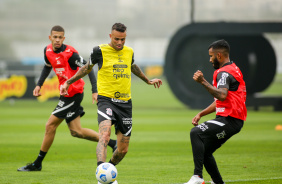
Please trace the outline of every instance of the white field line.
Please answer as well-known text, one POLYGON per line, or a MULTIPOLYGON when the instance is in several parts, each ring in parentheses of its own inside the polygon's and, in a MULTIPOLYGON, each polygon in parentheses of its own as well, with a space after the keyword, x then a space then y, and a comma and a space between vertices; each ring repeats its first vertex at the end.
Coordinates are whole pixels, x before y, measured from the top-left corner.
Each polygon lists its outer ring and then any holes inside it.
MULTIPOLYGON (((282 177, 272 177, 270 178, 258 178, 248 179, 234 180, 225 180, 226 183, 232 182, 230 183, 236 182, 251 181, 260 181, 271 180, 282 179, 282 177)), ((207 181, 207 183, 210 183, 210 181, 207 181)))
MULTIPOLYGON (((245 182, 252 181, 262 181, 271 180, 282 179, 282 177, 273 177, 269 178, 258 178, 248 179, 234 180, 225 180, 226 184, 230 183, 241 182, 247 181, 245 182)), ((211 181, 205 181, 205 183, 211 183, 211 181)), ((175 184, 179 184, 181 183, 177 183, 175 184)), ((160 184, 159 182, 158 184, 160 184)), ((182 182, 181 184, 183 184, 182 182)))

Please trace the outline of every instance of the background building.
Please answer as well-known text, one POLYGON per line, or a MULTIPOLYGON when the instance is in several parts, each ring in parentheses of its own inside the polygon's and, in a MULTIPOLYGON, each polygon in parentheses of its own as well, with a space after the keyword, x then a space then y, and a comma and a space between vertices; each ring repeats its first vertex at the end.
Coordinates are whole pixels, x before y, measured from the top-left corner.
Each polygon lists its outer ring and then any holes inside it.
MULTIPOLYGON (((41 0, 0 0, 0 60, 3 62, 15 62, 38 63, 42 64, 43 60, 43 48, 49 43, 48 36, 52 26, 58 24, 63 26, 66 30, 66 38, 65 43, 72 45, 76 48, 85 59, 88 59, 90 53, 93 47, 101 43, 108 43, 109 39, 108 34, 113 23, 118 22, 122 22, 128 26, 128 36, 126 44, 134 48, 136 62, 142 65, 154 64, 163 65, 165 53, 170 39, 179 28, 194 21, 195 22, 216 22, 220 21, 233 22, 282 22, 282 1, 278 0, 255 0, 251 1, 239 0, 216 0, 212 1, 202 0, 140 0, 136 1, 132 0, 82 0, 78 1, 74 0, 62 0, 58 1, 54 0, 47 1, 41 0), (191 4, 194 8, 193 17, 191 15, 191 4)), ((266 34, 267 39, 272 43, 277 55, 278 65, 278 71, 282 73, 282 55, 280 51, 282 50, 282 34, 266 34)))

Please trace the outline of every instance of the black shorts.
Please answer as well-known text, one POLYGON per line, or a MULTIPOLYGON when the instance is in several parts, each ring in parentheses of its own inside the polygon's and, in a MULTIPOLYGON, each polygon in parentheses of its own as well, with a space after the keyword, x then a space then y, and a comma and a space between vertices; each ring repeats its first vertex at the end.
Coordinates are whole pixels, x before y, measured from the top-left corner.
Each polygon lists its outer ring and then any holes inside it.
POLYGON ((205 148, 206 150, 210 150, 212 152, 219 148, 223 144, 230 138, 234 135, 240 132, 241 128, 243 127, 244 121, 239 119, 228 116, 229 117, 217 116, 214 120, 209 120, 193 128, 191 131, 195 131, 199 133, 197 133, 205 143, 205 148))
POLYGON ((110 120, 113 122, 111 123, 115 125, 115 131, 117 134, 117 130, 118 130, 123 134, 126 136, 131 136, 132 126, 132 104, 131 100, 125 101, 120 100, 106 97, 98 95, 98 105, 97 103, 98 109, 98 123, 100 123, 105 120, 110 120))
POLYGON ((52 113, 55 116, 62 119, 65 119, 67 123, 69 123, 73 120, 79 116, 83 117, 82 116, 86 113, 83 111, 83 107, 80 105, 82 101, 83 97, 83 92, 82 94, 78 93, 79 94, 76 94, 72 97, 68 97, 60 96, 58 104, 52 113))

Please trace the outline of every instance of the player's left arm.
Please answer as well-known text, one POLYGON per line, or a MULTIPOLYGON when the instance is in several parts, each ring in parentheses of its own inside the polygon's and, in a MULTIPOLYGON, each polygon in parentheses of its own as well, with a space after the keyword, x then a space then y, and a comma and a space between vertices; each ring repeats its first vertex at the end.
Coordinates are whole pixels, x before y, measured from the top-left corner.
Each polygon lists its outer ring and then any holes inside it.
POLYGON ((142 71, 138 65, 134 64, 132 64, 131 67, 131 72, 142 80, 146 83, 150 85, 154 85, 155 88, 159 88, 160 86, 161 84, 162 86, 162 80, 160 79, 155 79, 149 80, 146 76, 142 71))

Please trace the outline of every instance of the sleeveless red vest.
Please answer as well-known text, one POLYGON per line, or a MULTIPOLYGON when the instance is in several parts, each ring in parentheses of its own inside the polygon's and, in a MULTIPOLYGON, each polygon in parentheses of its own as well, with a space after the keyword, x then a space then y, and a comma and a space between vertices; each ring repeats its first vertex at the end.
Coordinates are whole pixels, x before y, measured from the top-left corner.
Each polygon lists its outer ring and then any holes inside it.
MULTIPOLYGON (((73 54, 74 53, 78 53, 72 46, 66 45, 66 50, 60 53, 55 53, 52 48, 52 43, 47 46, 46 52, 46 56, 48 60, 51 64, 53 69, 57 76, 59 81, 59 87, 63 84, 64 84, 66 80, 72 77, 79 70, 78 66, 75 71, 70 66, 68 61, 69 59, 73 54)), ((69 95, 64 96, 66 97, 71 97, 78 93, 83 93, 84 83, 83 79, 80 79, 69 86, 68 93, 69 95)))
POLYGON ((245 105, 246 97, 246 88, 245 83, 243 79, 243 76, 240 70, 235 64, 236 63, 231 63, 233 64, 227 65, 215 71, 213 77, 213 84, 217 89, 217 76, 219 72, 226 72, 230 74, 239 82, 239 86, 237 90, 238 91, 228 91, 228 95, 224 101, 221 101, 215 98, 216 102, 216 115, 224 116, 225 117, 230 116, 235 118, 240 119, 245 121, 247 116, 247 110, 245 105))

